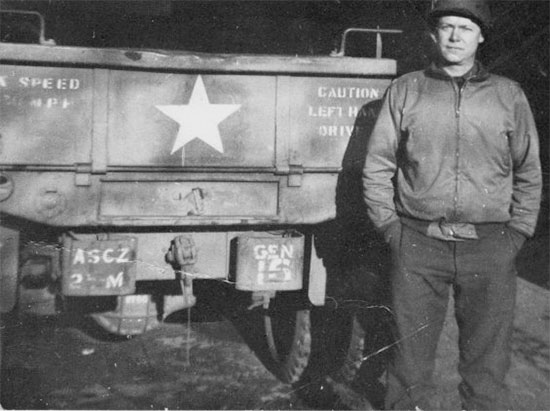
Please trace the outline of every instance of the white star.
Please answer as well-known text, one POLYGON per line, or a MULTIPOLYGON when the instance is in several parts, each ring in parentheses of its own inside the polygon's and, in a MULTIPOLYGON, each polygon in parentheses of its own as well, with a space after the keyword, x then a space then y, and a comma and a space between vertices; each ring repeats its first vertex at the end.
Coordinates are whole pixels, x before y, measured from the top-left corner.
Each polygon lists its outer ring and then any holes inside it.
POLYGON ((241 107, 241 104, 210 104, 203 81, 199 74, 196 82, 188 105, 159 105, 155 106, 160 111, 180 124, 179 130, 171 152, 172 154, 192 140, 198 138, 202 140, 221 153, 224 152, 220 134, 218 128, 218 124, 241 107))

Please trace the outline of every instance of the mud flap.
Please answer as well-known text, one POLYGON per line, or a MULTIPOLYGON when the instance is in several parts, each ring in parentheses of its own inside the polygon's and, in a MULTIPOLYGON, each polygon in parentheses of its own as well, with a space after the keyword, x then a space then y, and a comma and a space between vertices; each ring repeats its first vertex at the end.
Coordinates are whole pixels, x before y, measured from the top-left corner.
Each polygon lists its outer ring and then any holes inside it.
POLYGON ((16 303, 17 287, 17 280, 19 244, 19 231, 2 226, 0 232, 0 304, 1 312, 5 313, 14 309, 16 303))
POLYGON ((325 304, 326 288, 326 277, 327 279, 326 269, 321 259, 316 255, 315 250, 312 250, 308 288, 308 297, 311 303, 316 306, 322 306, 325 304))

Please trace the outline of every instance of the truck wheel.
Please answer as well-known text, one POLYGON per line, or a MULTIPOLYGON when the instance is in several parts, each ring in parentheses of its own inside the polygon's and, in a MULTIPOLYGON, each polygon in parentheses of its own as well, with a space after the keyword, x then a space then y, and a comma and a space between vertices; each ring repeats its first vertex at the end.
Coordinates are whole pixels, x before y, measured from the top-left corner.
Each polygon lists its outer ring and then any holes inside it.
POLYGON ((297 310, 299 311, 279 312, 272 312, 263 315, 264 326, 263 331, 268 350, 268 354, 265 359, 260 358, 271 372, 282 381, 288 383, 294 383, 298 381, 308 363, 311 351, 310 316, 309 310, 297 310))
POLYGON ((300 396, 310 406, 334 409, 359 409, 363 410, 382 409, 385 388, 382 380, 388 353, 384 348, 388 346, 389 336, 386 321, 380 316, 364 319, 360 314, 344 310, 335 310, 328 308, 318 308, 311 313, 313 350, 308 366, 299 382, 294 385, 300 396))
MULTIPOLYGON (((261 306, 250 309, 251 301, 251 292, 237 290, 225 283, 211 284, 201 295, 213 309, 221 314, 230 321, 246 343, 255 353, 264 366, 281 381, 287 383, 293 383, 298 381, 306 368, 310 357, 311 349, 311 331, 310 310, 303 308, 305 304, 297 305, 297 301, 301 301, 301 296, 291 292, 278 294, 270 302, 269 308, 265 309, 261 306)), ((201 294, 201 287, 196 287, 195 291, 201 294)))
POLYGON ((252 310, 243 309, 232 315, 232 322, 243 338, 267 369, 283 382, 288 383, 298 382, 308 363, 311 351, 311 334, 310 311, 306 309, 297 309, 271 308, 267 310, 258 307, 252 310))

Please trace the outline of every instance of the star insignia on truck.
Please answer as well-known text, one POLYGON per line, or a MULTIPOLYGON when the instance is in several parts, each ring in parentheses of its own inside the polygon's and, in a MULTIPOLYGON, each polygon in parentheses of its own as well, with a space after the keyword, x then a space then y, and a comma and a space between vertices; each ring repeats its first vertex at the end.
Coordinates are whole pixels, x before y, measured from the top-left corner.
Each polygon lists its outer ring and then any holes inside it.
POLYGON ((182 148, 189 142, 196 138, 200 139, 222 154, 224 151, 218 127, 219 123, 238 110, 242 106, 239 104, 213 104, 209 102, 205 87, 201 76, 199 75, 197 79, 188 104, 184 105, 156 105, 155 107, 167 116, 177 122, 180 126, 176 139, 172 148, 171 154, 182 148))

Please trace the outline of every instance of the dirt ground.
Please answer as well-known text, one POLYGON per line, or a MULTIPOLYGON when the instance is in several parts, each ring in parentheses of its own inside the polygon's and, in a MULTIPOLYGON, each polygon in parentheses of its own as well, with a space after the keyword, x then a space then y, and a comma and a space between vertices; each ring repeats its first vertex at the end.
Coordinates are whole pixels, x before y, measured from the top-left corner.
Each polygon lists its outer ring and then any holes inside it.
MULTIPOLYGON (((1 398, 2 407, 6 409, 211 409, 312 409, 289 385, 281 383, 263 367, 228 321, 193 322, 190 329, 182 323, 163 324, 159 329, 137 338, 124 341, 102 341, 89 336, 69 317, 20 320, 12 316, 4 316, 2 324, 3 343, 1 398)), ((508 384, 512 387, 515 410, 550 410, 549 291, 519 279, 518 308, 513 344, 514 350, 508 384)), ((442 337, 437 362, 436 379, 440 385, 440 393, 435 404, 436 409, 460 409, 456 388, 458 376, 454 370, 457 360, 455 343, 456 327, 450 321, 442 337)))
POLYGON ((109 342, 93 339, 74 326, 71 319, 66 319, 64 325, 55 320, 19 321, 13 318, 4 324, 4 352, 2 376, 2 406, 6 408, 27 409, 258 409, 294 408, 291 389, 278 381, 264 368, 228 322, 192 323, 189 335, 186 324, 165 324, 158 329, 138 338, 120 342, 109 342))

